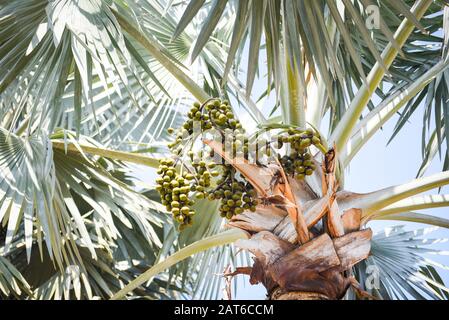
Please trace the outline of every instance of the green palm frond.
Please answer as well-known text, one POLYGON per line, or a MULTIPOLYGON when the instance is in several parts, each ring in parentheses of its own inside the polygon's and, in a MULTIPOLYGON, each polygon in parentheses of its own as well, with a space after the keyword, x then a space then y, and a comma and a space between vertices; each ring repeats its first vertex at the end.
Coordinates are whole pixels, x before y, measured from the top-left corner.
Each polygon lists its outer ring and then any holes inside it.
MULTIPOLYGON (((30 258, 33 239, 39 239, 40 251, 43 239, 50 255, 62 269, 68 262, 66 257, 77 256, 75 242, 80 241, 89 249, 93 259, 97 255, 86 225, 90 221, 98 221, 107 239, 116 239, 120 235, 112 219, 116 218, 131 229, 131 221, 135 222, 148 244, 154 248, 160 247, 161 243, 152 225, 161 225, 162 221, 157 212, 158 206, 140 195, 114 176, 114 170, 119 173, 126 168, 109 160, 89 158, 85 155, 74 154, 60 150, 53 150, 50 139, 44 135, 21 138, 1 128, 0 135, 0 169, 4 178, 1 182, 0 207, 0 218, 7 229, 5 244, 5 253, 9 251, 13 239, 19 228, 23 228, 28 259, 30 258), (72 243, 72 246, 65 246, 66 242, 72 243)), ((73 134, 66 133, 67 139, 76 144, 73 134)))
MULTIPOLYGON (((422 75, 439 61, 447 61, 447 40, 448 10, 447 3, 435 3, 442 7, 438 9, 433 5, 429 10, 429 16, 421 20, 422 24, 429 34, 425 35, 415 31, 403 47, 404 55, 397 58, 395 63, 390 70, 394 74, 393 81, 385 80, 392 85, 389 90, 379 95, 380 99, 400 93, 411 83, 418 77, 422 75), (414 73, 410 77, 410 72, 414 73)), ((448 169, 449 153, 442 151, 447 135, 446 124, 449 118, 445 107, 448 97, 448 71, 445 70, 415 95, 399 113, 399 117, 389 143, 393 140, 409 121, 411 116, 420 108, 424 107, 421 147, 423 160, 418 172, 418 177, 423 175, 430 164, 437 154, 444 157, 443 171, 448 169)))
MULTIPOLYGON (((249 265, 249 256, 247 252, 243 252, 237 253, 237 249, 233 244, 229 244, 197 254, 189 261, 185 261, 178 266, 177 271, 181 273, 183 279, 186 279, 192 289, 192 296, 201 299, 216 299, 220 298, 223 281, 223 274, 228 265, 232 268, 241 265, 249 265)), ((181 233, 178 238, 178 244, 181 248, 201 239, 217 234, 223 230, 224 221, 220 216, 218 212, 218 203, 210 203, 203 201, 195 205, 198 215, 196 218, 197 224, 181 233)), ((234 285, 237 278, 234 278, 234 285)))
MULTIPOLYGON (((55 266, 46 249, 40 254, 38 248, 33 248, 29 262, 27 259, 22 237, 15 241, 13 250, 6 255, 16 268, 16 273, 23 277, 24 284, 29 284, 29 291, 21 297, 40 299, 105 299, 109 298, 137 275, 141 273, 142 269, 154 264, 157 252, 150 249, 147 245, 147 241, 139 231, 132 232, 132 239, 134 243, 130 244, 127 234, 131 233, 127 227, 121 228, 122 224, 118 221, 117 226, 125 233, 121 241, 111 245, 111 241, 107 242, 92 235, 95 242, 96 259, 93 259, 88 249, 80 243, 77 244, 80 259, 71 259, 69 264, 65 266, 62 270, 55 267, 55 266), (122 260, 124 249, 128 259, 133 260, 129 265, 122 260), (139 246, 146 249, 137 253, 129 248, 139 246), (41 272, 34 272, 37 268, 41 272)), ((149 286, 144 289, 136 290, 134 298, 144 297, 148 299, 167 299, 181 290, 174 283, 168 284, 166 275, 161 275, 149 286)), ((94 232, 102 226, 98 221, 96 224, 92 223, 87 225, 94 232)))
MULTIPOLYGON (((165 129, 181 127, 188 106, 196 99, 205 101, 208 96, 235 100, 260 126, 267 121, 260 108, 262 100, 274 91, 276 97, 270 113, 272 123, 320 127, 322 119, 329 115, 329 137, 352 134, 338 130, 339 124, 352 130, 356 121, 374 107, 373 97, 386 101, 393 100, 435 66, 447 60, 449 10, 444 1, 416 0, 256 0, 249 1, 213 0, 174 1, 170 0, 0 0, 0 297, 39 299, 107 299, 167 257, 197 241, 220 233, 225 227, 214 202, 196 201, 195 225, 180 232, 152 190, 137 192, 130 174, 133 170, 122 162, 134 158, 151 167, 167 152, 166 142, 172 139, 165 129), (250 99, 257 78, 267 78, 267 88, 257 105, 250 99), (366 24, 372 4, 379 9, 379 28, 372 29, 366 24), (400 53, 390 67, 381 56, 389 48, 400 53), (379 70, 374 89, 367 89, 371 70, 379 70), (398 32, 406 19, 413 29, 412 34, 398 32), (358 88, 367 101, 357 102, 358 88), (354 116, 347 127, 343 116, 352 117, 355 108, 354 116), (414 15, 418 3, 420 14, 414 15)), ((374 237, 371 256, 353 270, 364 287, 370 265, 380 269, 380 288, 366 290, 384 299, 448 299, 448 291, 437 271, 440 266, 422 255, 439 252, 428 247, 427 230, 412 232, 396 227, 374 237)), ((250 264, 248 253, 237 253, 233 245, 225 245, 193 255, 127 295, 129 299, 219 298, 224 268, 250 264)), ((424 105, 422 149, 423 161, 418 176, 422 176, 437 154, 445 156, 444 170, 449 168, 449 114, 447 109, 449 70, 442 69, 418 88, 416 98, 409 98, 380 121, 386 121, 397 111, 400 115, 392 139, 400 132, 420 105, 424 105)), ((388 212, 393 206, 385 209, 383 218, 447 226, 448 220, 418 213, 388 212)))
MULTIPOLYGON (((411 12, 414 1, 403 0, 399 1, 368 0, 348 1, 278 1, 227 1, 226 8, 222 9, 225 1, 192 1, 186 7, 173 36, 174 40, 189 28, 189 23, 196 26, 202 24, 191 56, 195 58, 212 46, 211 30, 219 28, 216 15, 231 15, 234 22, 233 34, 229 44, 226 65, 221 78, 226 80, 230 71, 239 75, 242 47, 249 46, 246 87, 247 94, 251 93, 254 78, 259 70, 258 63, 265 50, 267 58, 268 84, 267 93, 274 89, 278 95, 278 103, 291 112, 297 105, 284 106, 289 102, 282 98, 282 87, 286 85, 283 78, 287 71, 282 69, 286 55, 298 75, 296 80, 304 89, 310 72, 325 85, 324 98, 320 100, 319 112, 321 117, 330 110, 330 129, 335 128, 355 94, 355 90, 366 82, 366 76, 376 64, 384 65, 380 53, 390 44, 401 53, 387 72, 383 86, 387 89, 377 88, 375 93, 381 100, 400 91, 414 80, 409 75, 416 79, 441 60, 442 52, 446 56, 446 35, 447 27, 443 27, 443 35, 440 30, 442 24, 447 25, 447 9, 442 1, 435 1, 427 11, 426 16, 419 21, 411 12), (416 29, 400 49, 393 35, 405 16, 415 25, 416 29), (379 10, 379 25, 372 29, 367 29, 366 23, 373 5, 379 10), (230 68, 235 61, 235 69, 230 68)), ((445 124, 448 120, 444 106, 447 99, 447 75, 441 75, 422 90, 421 94, 407 104, 396 127, 395 136, 414 112, 421 101, 426 101, 426 111, 424 116, 423 141, 424 166, 437 153, 433 147, 430 155, 427 149, 431 148, 432 141, 427 141, 427 132, 432 120, 432 109, 435 110, 435 135, 438 142, 438 152, 442 154, 441 147, 446 135, 445 124)), ((297 120, 284 117, 284 121, 296 124, 297 120)), ((448 168, 449 162, 446 157, 444 170, 448 168)), ((374 106, 370 100, 368 106, 371 110, 374 106)))
MULTIPOLYGON (((0 80, 0 92, 4 97, 2 101, 3 106, 2 111, 14 110, 14 116, 7 127, 14 128, 24 118, 28 119, 28 126, 32 128, 39 127, 51 132, 59 124, 67 108, 61 108, 61 101, 67 93, 72 93, 70 107, 74 113, 72 130, 79 128, 82 120, 82 107, 89 108, 91 115, 95 118, 102 110, 96 110, 93 88, 100 89, 109 100, 109 108, 117 112, 110 99, 110 90, 121 97, 124 93, 135 108, 140 109, 136 92, 144 92, 150 100, 154 100, 152 95, 142 80, 142 73, 158 86, 160 91, 165 92, 161 84, 121 30, 120 26, 107 3, 99 0, 80 1, 56 1, 38 0, 28 1, 16 0, 9 2, 0 8, 2 49, 2 56, 0 80), (14 31, 18 25, 27 25, 18 34, 14 31), (138 65, 144 71, 139 74, 138 65), (141 90, 136 90, 137 85, 141 90)), ((63 102, 62 106, 67 107, 63 102)))
POLYGON ((420 271, 425 277, 429 279, 430 280, 426 281, 429 286, 435 291, 440 298, 444 298, 445 300, 449 300, 449 292, 445 286, 444 282, 436 270, 434 266, 430 265, 426 265, 426 266, 421 267, 420 271))
POLYGON ((12 298, 31 297, 34 295, 29 284, 23 276, 10 261, 6 258, 0 255, 0 298, 12 298))
POLYGON ((402 111, 389 142, 391 142, 394 138, 406 124, 415 111, 423 104, 424 108, 421 145, 423 160, 417 174, 417 177, 423 176, 434 158, 438 155, 444 159, 442 171, 449 169, 449 150, 448 146, 449 136, 449 115, 447 106, 447 102, 449 98, 449 71, 446 70, 428 85, 413 99, 408 103, 402 111))
MULTIPOLYGON (((192 297, 202 299, 216 299, 220 297, 223 280, 222 274, 227 266, 233 267, 250 264, 248 252, 241 252, 237 253, 237 249, 234 245, 230 244, 207 250, 197 254, 170 269, 168 274, 170 279, 174 281, 180 281, 180 285, 185 289, 186 293, 192 297)), ((185 229, 181 232, 177 231, 174 226, 166 230, 162 248, 158 260, 160 261, 171 254, 195 242, 223 231, 224 221, 218 213, 218 203, 209 201, 199 200, 194 206, 197 213, 195 216, 195 223, 189 228, 185 229)), ((159 200, 159 195, 155 192, 151 190, 144 193, 151 199, 159 200)), ((237 278, 233 278, 235 287, 237 278)))
MULTIPOLYGON (((169 2, 163 0, 152 2, 137 0, 133 0, 133 13, 139 18, 138 22, 144 34, 155 39, 163 51, 183 68, 190 63, 190 51, 197 38, 197 34, 196 30, 200 24, 196 21, 187 28, 182 31, 175 39, 171 38, 177 27, 177 20, 182 16, 182 8, 175 7, 171 7, 164 9, 169 2)), ((232 35, 232 29, 234 25, 235 12, 231 11, 227 11, 222 14, 223 21, 220 22, 210 36, 207 47, 198 53, 197 59, 189 68, 192 74, 192 78, 197 80, 207 92, 214 96, 238 95, 237 90, 244 86, 235 78, 233 78, 233 85, 229 84, 224 86, 220 82, 226 63, 226 56, 222 54, 227 48, 232 35)), ((149 60, 155 63, 155 71, 159 71, 160 64, 153 60, 149 60)))
MULTIPOLYGON (((410 12, 412 1, 397 1, 393 4, 387 1, 343 1, 337 5, 334 1, 240 1, 234 10, 234 1, 193 1, 187 6, 175 32, 173 38, 177 37, 203 9, 207 12, 192 53, 192 58, 196 58, 200 50, 206 47, 212 30, 217 26, 216 17, 227 13, 222 7, 227 3, 227 10, 238 11, 236 22, 227 62, 227 71, 234 60, 237 48, 245 45, 247 39, 255 50, 254 54, 249 53, 247 90, 251 91, 251 83, 257 68, 259 56, 258 49, 261 43, 260 35, 264 33, 265 37, 268 64, 276 82, 279 85, 279 59, 283 59, 280 43, 284 41, 286 52, 291 62, 295 62, 304 80, 306 76, 305 67, 298 57, 306 56, 312 72, 319 71, 329 85, 338 78, 341 86, 346 82, 341 70, 349 71, 350 78, 357 83, 364 81, 366 71, 371 69, 375 62, 383 63, 379 53, 393 38, 392 34, 401 22, 401 16, 410 18, 420 32, 432 32, 432 27, 436 25, 435 19, 420 23, 410 12), (379 29, 368 30, 365 22, 368 15, 367 8, 371 5, 376 5, 380 11, 380 24, 379 29)), ((405 54, 402 64, 415 63, 405 54)), ((410 41, 410 45, 421 36, 417 33, 410 41)), ((436 10, 439 5, 435 5, 431 11, 436 10)), ((390 72, 394 75, 396 67, 390 72)), ((398 65, 399 70, 404 66, 398 65)))
POLYGON ((357 265, 354 269, 355 275, 364 289, 370 293, 382 299, 447 299, 449 290, 444 284, 436 271, 433 267, 439 265, 423 255, 428 253, 439 254, 438 250, 429 247, 432 243, 441 242, 442 239, 434 239, 428 238, 428 234, 437 228, 422 229, 413 231, 407 231, 401 226, 396 226, 387 229, 373 236, 372 242, 371 253, 368 259, 357 265))

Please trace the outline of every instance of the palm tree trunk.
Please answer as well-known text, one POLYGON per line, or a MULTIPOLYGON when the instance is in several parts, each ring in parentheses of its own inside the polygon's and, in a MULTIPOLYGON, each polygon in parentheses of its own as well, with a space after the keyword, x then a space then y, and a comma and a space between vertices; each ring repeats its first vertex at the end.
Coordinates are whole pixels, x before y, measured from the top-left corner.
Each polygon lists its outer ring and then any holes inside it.
POLYGON ((330 298, 323 294, 314 292, 295 291, 289 292, 284 292, 282 289, 278 288, 272 292, 269 296, 269 300, 330 300, 330 298))
POLYGON ((370 228, 360 231, 350 232, 341 237, 331 238, 326 232, 316 236, 306 243, 300 245, 287 241, 268 231, 263 231, 256 233, 248 240, 238 240, 236 245, 253 253, 255 258, 250 274, 250 284, 262 283, 266 289, 269 300, 310 300, 314 299, 325 300, 334 300, 343 298, 352 283, 347 271, 354 265, 369 256, 371 238, 372 234, 370 228))

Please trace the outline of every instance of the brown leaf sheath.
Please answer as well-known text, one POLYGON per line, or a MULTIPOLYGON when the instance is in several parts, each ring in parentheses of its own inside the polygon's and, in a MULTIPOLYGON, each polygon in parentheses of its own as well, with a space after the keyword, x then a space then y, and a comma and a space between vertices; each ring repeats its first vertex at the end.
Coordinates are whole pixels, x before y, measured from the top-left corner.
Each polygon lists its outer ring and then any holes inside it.
POLYGON ((328 299, 340 299, 351 284, 351 279, 345 276, 344 272, 362 260, 369 256, 372 233, 370 229, 349 233, 343 237, 332 239, 326 233, 316 237, 303 245, 295 246, 277 237, 271 233, 264 231, 257 234, 248 240, 239 240, 236 245, 252 252, 255 256, 255 262, 251 271, 250 283, 255 284, 262 281, 272 299, 284 299, 289 296, 307 292, 322 295, 328 299))
POLYGON ((222 144, 219 142, 206 139, 202 141, 209 146, 227 162, 240 172, 251 184, 256 190, 260 196, 265 198, 273 195, 270 193, 271 187, 271 181, 275 173, 274 169, 260 167, 254 164, 249 163, 247 160, 242 157, 232 157, 226 152, 224 152, 222 144))
POLYGON ((342 220, 344 228, 345 233, 347 233, 359 230, 361 225, 361 217, 362 211, 360 210, 362 209, 352 208, 345 211, 344 212, 342 216, 342 220))
POLYGON ((279 187, 279 191, 291 202, 295 204, 295 207, 287 207, 286 209, 289 215, 292 220, 293 224, 298 235, 298 241, 300 244, 304 244, 310 240, 309 231, 303 214, 302 209, 300 204, 296 202, 296 199, 293 193, 288 180, 284 171, 279 161, 275 158, 277 163, 280 168, 280 172, 283 180, 283 184, 276 184, 275 188, 279 187))
POLYGON ((241 157, 231 157, 228 153, 223 150, 222 144, 216 141, 208 140, 202 141, 209 146, 224 159, 241 173, 253 186, 257 191, 260 197, 269 199, 271 197, 275 197, 276 201, 281 201, 285 198, 284 203, 287 212, 292 220, 298 235, 298 241, 301 243, 306 243, 309 239, 309 232, 303 215, 300 207, 296 201, 282 167, 277 160, 277 169, 281 174, 283 179, 283 183, 277 183, 273 188, 271 185, 272 179, 276 173, 273 169, 261 167, 250 163, 245 159, 241 157))

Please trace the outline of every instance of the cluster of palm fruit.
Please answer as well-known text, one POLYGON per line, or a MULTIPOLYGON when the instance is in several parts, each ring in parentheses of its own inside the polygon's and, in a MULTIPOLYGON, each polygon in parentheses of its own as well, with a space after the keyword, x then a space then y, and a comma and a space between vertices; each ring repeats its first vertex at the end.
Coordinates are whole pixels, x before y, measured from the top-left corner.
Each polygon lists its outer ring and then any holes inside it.
MULTIPOLYGON (((176 138, 169 146, 172 153, 181 161, 182 167, 187 172, 180 175, 176 173, 173 159, 164 159, 158 172, 162 176, 157 180, 162 202, 180 224, 181 228, 192 223, 192 218, 194 211, 190 209, 194 202, 193 198, 199 199, 220 200, 220 205, 219 209, 221 216, 229 219, 245 210, 255 211, 258 203, 256 191, 229 163, 217 163, 200 160, 208 148, 202 145, 201 151, 196 153, 192 150, 197 135, 213 128, 221 134, 222 142, 225 151, 233 157, 243 157, 248 159, 251 154, 249 150, 249 141, 241 124, 235 117, 229 102, 218 99, 211 99, 202 104, 195 102, 188 113, 188 118, 181 128, 176 131, 170 127, 169 133, 176 134, 176 138), (185 149, 190 145, 190 150, 186 154, 185 149)), ((302 179, 312 174, 316 168, 310 149, 312 145, 323 151, 320 135, 312 129, 302 130, 296 128, 291 128, 281 132, 277 137, 279 149, 284 145, 288 145, 289 154, 282 156, 278 155, 280 161, 287 174, 302 179)), ((271 155, 270 143, 258 139, 255 154, 256 161, 259 157, 258 153, 262 152, 269 156, 271 155)), ((215 157, 211 149, 209 157, 215 157)))
MULTIPOLYGON (((204 109, 206 114, 202 116, 204 120, 210 119, 210 124, 222 129, 238 129, 242 128, 240 123, 234 116, 232 109, 227 100, 223 101, 216 99, 211 102, 206 104, 204 109)), ((209 126, 209 122, 205 121, 204 126, 207 130, 209 126)), ((193 115, 192 112, 194 110, 195 106, 188 115, 190 119, 193 115)), ((196 112, 195 119, 197 119, 198 115, 196 112)))
MULTIPOLYGON (((180 224, 180 229, 192 223, 192 217, 195 212, 189 208, 194 204, 193 198, 199 199, 220 200, 220 205, 219 209, 221 216, 229 219, 233 216, 247 210, 255 211, 258 203, 256 193, 252 186, 230 165, 226 163, 205 162, 203 154, 207 148, 202 147, 201 152, 187 151, 188 157, 184 157, 186 145, 194 146, 195 130, 199 128, 201 132, 214 128, 220 133, 225 151, 235 156, 241 156, 248 157, 248 140, 240 122, 235 118, 231 107, 227 101, 218 99, 212 99, 203 104, 195 102, 188 113, 188 118, 181 128, 176 131, 171 128, 167 129, 170 134, 176 134, 176 138, 169 146, 172 153, 182 162, 182 166, 187 172, 182 175, 176 174, 173 159, 164 159, 158 171, 161 176, 157 181, 157 189, 160 193, 162 202, 180 224)), ((210 151, 209 156, 214 157, 213 151, 210 151)))
POLYGON ((192 185, 192 191, 196 191, 195 197, 198 199, 205 199, 208 195, 208 189, 211 185, 211 178, 219 176, 219 171, 211 169, 215 169, 215 163, 212 162, 208 163, 202 160, 200 161, 196 161, 192 163, 193 169, 195 173, 195 178, 192 185))
POLYGON ((161 198, 161 203, 166 206, 166 209, 172 213, 175 220, 180 223, 181 228, 192 224, 192 218, 195 212, 189 208, 194 202, 189 197, 189 193, 191 190, 191 186, 189 180, 193 180, 193 176, 187 174, 183 176, 177 174, 174 164, 174 159, 160 159, 160 165, 157 171, 157 173, 161 176, 156 179, 156 189, 159 193, 161 198))
MULTIPOLYGON (((234 131, 242 132, 242 125, 234 116, 232 109, 227 100, 211 99, 203 104, 195 102, 187 114, 188 118, 181 128, 177 131, 175 140, 168 145, 172 152, 178 155, 182 153, 183 147, 182 145, 185 140, 191 138, 194 133, 195 127, 202 132, 213 128, 217 129, 223 134, 233 134, 234 131)), ((174 128, 169 128, 168 133, 175 133, 174 128)))
POLYGON ((291 128, 287 130, 286 134, 282 134, 278 136, 279 147, 285 144, 290 144, 290 153, 281 157, 279 155, 279 159, 286 173, 295 177, 300 180, 304 179, 305 176, 312 175, 316 167, 310 152, 310 146, 314 145, 322 151, 321 139, 318 133, 310 129, 304 130, 291 128))
POLYGON ((250 210, 254 212, 258 203, 257 195, 251 184, 240 177, 237 177, 237 171, 230 165, 224 164, 222 167, 223 174, 217 181, 218 186, 213 191, 209 193, 208 200, 221 200, 219 210, 221 216, 230 219, 235 215, 241 213, 245 210, 250 210))
POLYGON ((234 130, 229 128, 224 130, 225 136, 228 138, 224 142, 225 149, 228 153, 234 157, 243 157, 248 160, 249 154, 249 141, 246 135, 244 130, 239 128, 234 130))

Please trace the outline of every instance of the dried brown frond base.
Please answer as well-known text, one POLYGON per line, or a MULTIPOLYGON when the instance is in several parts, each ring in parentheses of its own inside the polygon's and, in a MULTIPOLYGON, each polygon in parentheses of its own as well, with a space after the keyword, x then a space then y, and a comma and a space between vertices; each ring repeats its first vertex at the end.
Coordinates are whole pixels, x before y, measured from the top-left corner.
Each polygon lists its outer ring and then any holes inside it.
POLYGON ((339 299, 344 296, 348 288, 353 284, 350 277, 346 276, 348 270, 354 265, 367 257, 370 251, 370 242, 372 234, 370 228, 360 231, 353 232, 340 237, 332 239, 326 233, 316 237, 303 245, 295 245, 279 238, 270 232, 264 231, 254 234, 251 239, 238 241, 237 245, 242 248, 248 250, 255 255, 255 261, 250 274, 250 284, 262 283, 266 287, 269 299, 306 298, 313 298, 339 299))
POLYGON ((221 144, 210 141, 205 142, 232 165, 253 185, 262 201, 255 212, 246 211, 231 218, 227 226, 248 231, 252 236, 249 240, 239 240, 236 245, 255 254, 253 267, 238 268, 235 272, 226 272, 227 279, 238 274, 249 274, 251 284, 262 283, 267 290, 267 298, 277 300, 298 299, 302 300, 319 299, 341 299, 351 285, 359 298, 371 298, 368 294, 361 290, 350 275, 351 268, 369 256, 372 233, 370 229, 361 230, 361 209, 351 206, 351 200, 359 195, 339 189, 339 182, 335 173, 337 166, 337 154, 335 147, 326 153, 320 167, 315 173, 316 180, 322 189, 315 193, 307 182, 296 180, 286 176, 282 167, 278 161, 274 161, 269 168, 250 163, 246 160, 233 158, 223 152, 221 144))

